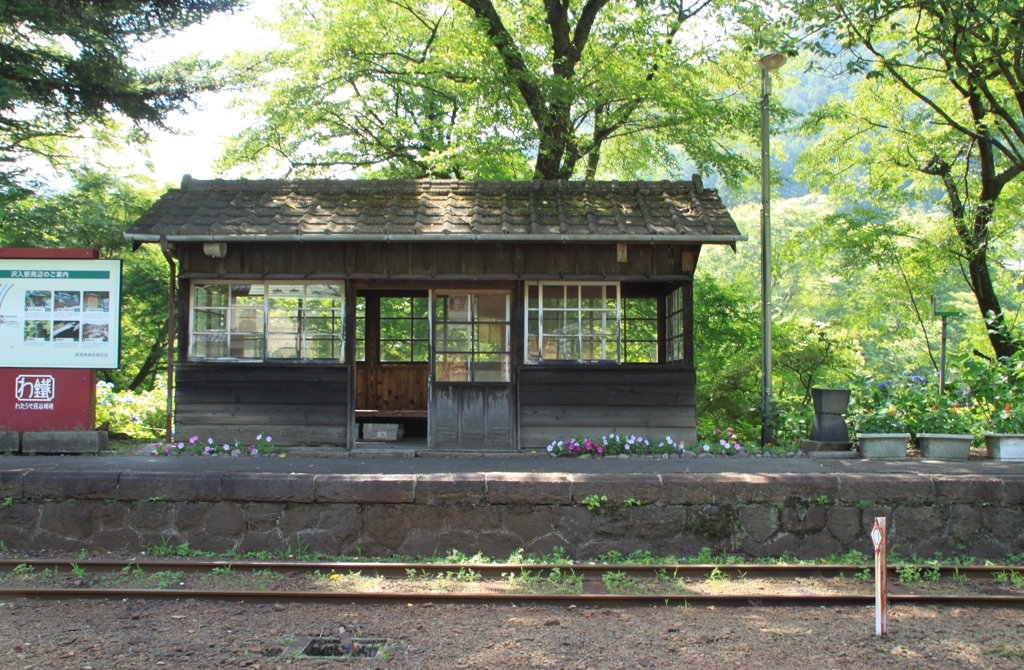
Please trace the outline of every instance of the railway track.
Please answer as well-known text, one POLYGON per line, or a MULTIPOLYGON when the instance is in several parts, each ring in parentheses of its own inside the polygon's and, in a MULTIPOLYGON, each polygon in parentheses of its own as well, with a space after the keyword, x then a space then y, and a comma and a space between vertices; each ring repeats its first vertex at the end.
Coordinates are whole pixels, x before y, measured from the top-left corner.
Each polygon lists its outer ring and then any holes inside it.
MULTIPOLYGON (((483 581, 504 579, 509 574, 531 575, 542 578, 568 573, 598 582, 611 572, 655 580, 666 575, 703 581, 713 574, 718 578, 786 580, 851 576, 866 569, 861 565, 694 565, 456 564, 191 560, 110 560, 0 559, 0 573, 47 571, 80 575, 98 575, 127 572, 149 574, 165 572, 201 574, 229 568, 241 575, 247 570, 280 572, 287 575, 332 574, 390 578, 431 577, 471 573, 483 581)), ((39 587, 0 588, 0 601, 16 598, 47 599, 127 599, 168 600, 187 599, 253 603, 278 603, 282 602, 428 604, 536 604, 554 606, 625 607, 650 606, 872 606, 873 595, 845 594, 788 594, 784 595, 714 594, 509 593, 500 592, 453 593, 441 592, 372 592, 114 588, 101 588, 79 579, 82 584, 67 588, 39 587)), ((892 604, 1024 607, 1024 595, 1008 593, 948 595, 891 593, 889 599, 892 604)), ((1024 574, 1023 566, 935 566, 926 564, 909 566, 919 571, 938 570, 940 577, 955 577, 962 581, 992 579, 997 575, 1024 574)), ((889 566, 892 578, 907 566, 889 566)))
MULTIPOLYGON (((866 569, 873 572, 872 566, 830 564, 808 565, 728 564, 492 564, 331 562, 220 560, 92 560, 28 559, 0 559, 0 573, 14 571, 20 564, 35 570, 48 570, 56 572, 74 572, 81 569, 97 573, 122 571, 127 568, 149 574, 168 571, 191 573, 206 573, 225 568, 260 571, 267 570, 288 574, 357 574, 390 578, 405 578, 412 574, 419 576, 442 576, 460 571, 477 573, 482 579, 497 579, 516 573, 547 577, 555 570, 599 578, 607 573, 618 572, 634 577, 654 579, 664 575, 702 579, 714 571, 721 577, 759 579, 834 578, 853 575, 866 569)), ((897 578, 899 570, 910 568, 921 572, 936 570, 942 578, 991 579, 995 573, 1024 575, 1024 566, 1000 565, 976 566, 914 564, 892 565, 888 568, 890 578, 897 578)))

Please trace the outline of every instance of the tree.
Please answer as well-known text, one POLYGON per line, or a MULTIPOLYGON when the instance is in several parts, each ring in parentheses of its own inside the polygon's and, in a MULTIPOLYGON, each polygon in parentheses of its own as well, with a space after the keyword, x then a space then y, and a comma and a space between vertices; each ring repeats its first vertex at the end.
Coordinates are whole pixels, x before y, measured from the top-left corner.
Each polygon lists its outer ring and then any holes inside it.
POLYGON ((879 0, 851 3, 834 0, 798 0, 794 5, 796 16, 813 35, 807 45, 819 56, 851 73, 864 75, 852 100, 836 100, 811 116, 809 130, 824 133, 806 159, 804 174, 820 185, 861 197, 890 210, 901 203, 931 201, 940 192, 955 234, 955 252, 982 316, 989 320, 988 338, 997 357, 1011 356, 1020 346, 1006 329, 1002 307, 989 266, 992 245, 1018 222, 1018 214, 1004 202, 1024 168, 1024 5, 1008 0, 879 0))
POLYGON ((679 170, 682 157, 735 183, 752 167, 739 145, 757 126, 753 58, 741 58, 724 39, 704 46, 690 23, 698 14, 710 22, 732 18, 729 2, 713 0, 325 0, 316 4, 298 1, 287 6, 276 28, 286 46, 271 53, 248 57, 236 64, 235 77, 255 94, 248 101, 257 121, 231 143, 222 166, 246 166, 308 176, 346 168, 399 177, 520 178, 566 179, 601 175, 619 177, 649 177, 679 170))
POLYGON ((25 171, 16 164, 28 154, 55 158, 58 140, 74 136, 83 124, 102 123, 118 114, 136 123, 160 126, 170 112, 182 108, 197 93, 214 85, 204 64, 191 58, 157 69, 144 70, 130 62, 130 49, 137 43, 183 29, 217 12, 232 11, 244 0, 0 0, 0 190, 14 189, 16 177, 25 171))
POLYGON ((146 245, 134 252, 122 233, 157 199, 163 189, 148 179, 136 177, 120 177, 86 168, 72 171, 74 186, 65 192, 43 192, 9 202, 0 209, 0 247, 70 247, 98 249, 102 258, 119 258, 123 260, 121 337, 122 363, 120 370, 101 371, 101 376, 122 388, 135 389, 152 386, 156 373, 166 358, 168 266, 160 250, 152 245, 146 245))

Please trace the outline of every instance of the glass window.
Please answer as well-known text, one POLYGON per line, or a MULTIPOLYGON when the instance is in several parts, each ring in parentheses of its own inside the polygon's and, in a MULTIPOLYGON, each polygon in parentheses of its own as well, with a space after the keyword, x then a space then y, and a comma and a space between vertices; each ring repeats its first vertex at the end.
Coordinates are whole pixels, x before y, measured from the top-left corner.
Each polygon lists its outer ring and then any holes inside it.
POLYGON ((681 287, 676 289, 665 298, 666 302, 666 359, 670 362, 679 362, 685 360, 684 349, 684 325, 683 316, 684 304, 683 291, 681 287))
POLYGON ((380 302, 380 362, 426 362, 429 357, 429 299, 425 297, 381 297, 380 302))
POLYGON ((342 284, 319 284, 266 282, 245 284, 224 282, 194 285, 191 342, 191 359, 290 360, 342 360, 343 304, 344 289, 342 284))
POLYGON ((658 363, 658 298, 624 298, 623 302, 622 319, 622 338, 623 362, 630 363, 658 363))
POLYGON ((567 284, 563 283, 536 283, 527 285, 527 359, 532 361, 547 360, 588 361, 620 361, 620 310, 619 285, 614 283, 567 284))
POLYGON ((435 378, 441 382, 510 382, 510 298, 508 294, 439 294, 435 294, 435 378))

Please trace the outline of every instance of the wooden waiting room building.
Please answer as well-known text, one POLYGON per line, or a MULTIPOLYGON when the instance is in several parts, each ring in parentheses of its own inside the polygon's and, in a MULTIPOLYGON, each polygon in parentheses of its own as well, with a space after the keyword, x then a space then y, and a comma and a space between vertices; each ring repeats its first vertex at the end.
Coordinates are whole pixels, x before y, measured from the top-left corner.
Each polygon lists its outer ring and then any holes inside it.
POLYGON ((627 431, 652 437, 695 440, 696 406, 692 279, 702 245, 744 240, 715 190, 703 188, 699 176, 688 182, 502 182, 431 180, 198 181, 186 176, 125 232, 136 243, 161 243, 178 262, 175 422, 177 435, 250 442, 258 431, 271 433, 279 444, 355 446, 361 424, 400 424, 408 441, 436 451, 540 449, 559 436, 627 431))

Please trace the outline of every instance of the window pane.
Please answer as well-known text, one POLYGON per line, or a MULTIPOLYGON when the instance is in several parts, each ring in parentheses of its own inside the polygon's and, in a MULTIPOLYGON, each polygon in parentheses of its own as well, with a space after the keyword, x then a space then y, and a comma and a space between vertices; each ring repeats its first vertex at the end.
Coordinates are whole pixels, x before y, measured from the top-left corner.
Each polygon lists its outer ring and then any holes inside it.
POLYGON ((529 309, 537 309, 539 300, 539 286, 535 284, 527 286, 527 304, 529 309))
POLYGON ((264 286, 261 284, 249 285, 251 284, 231 284, 231 305, 243 307, 258 308, 262 309, 264 305, 264 286))
POLYGON ((476 296, 477 304, 477 320, 481 322, 503 322, 507 321, 507 316, 506 307, 508 298, 504 295, 481 295, 476 296))
POLYGON ((305 353, 305 358, 314 359, 332 359, 337 360, 341 358, 341 342, 339 338, 333 337, 329 338, 325 337, 307 337, 305 344, 306 348, 305 353))
POLYGON ((406 319, 382 319, 380 321, 380 336, 381 340, 406 340, 411 339, 412 333, 412 324, 410 320, 406 319))
POLYGON ((429 341, 415 341, 412 343, 413 351, 413 362, 425 362, 429 360, 429 341))
POLYGON ((314 309, 341 308, 343 299, 343 290, 342 285, 336 284, 328 284, 324 285, 314 284, 305 286, 306 294, 306 300, 305 307, 314 309))
POLYGON ((262 310, 246 309, 233 309, 231 313, 231 332, 256 333, 262 334, 264 330, 263 315, 262 310))
POLYGON ((412 298, 412 309, 411 316, 414 318, 423 319, 427 319, 429 315, 429 299, 425 297, 419 298, 412 298))
POLYGON ((438 332, 438 336, 436 344, 438 351, 455 352, 470 352, 470 325, 456 325, 438 324, 437 328, 438 332))
POLYGON ((582 302, 581 306, 585 309, 604 309, 604 286, 585 285, 580 287, 582 302))
POLYGON ((226 334, 197 334, 193 336, 192 345, 192 355, 197 358, 225 358, 228 354, 228 339, 226 334))
POLYGON ((295 359, 301 357, 301 347, 298 335, 292 334, 271 334, 267 336, 268 354, 268 358, 281 359, 295 359))
POLYGON ((446 318, 448 322, 455 323, 469 323, 471 320, 470 300, 471 296, 467 294, 459 294, 446 296, 447 314, 446 318))
POLYGON ((300 314, 300 310, 271 310, 269 314, 269 319, 268 328, 270 332, 274 332, 295 333, 299 332, 300 314))
POLYGON ((271 307, 298 308, 302 304, 305 289, 304 285, 294 285, 272 284, 268 287, 269 295, 269 302, 271 307))
POLYGON ((472 371, 473 381, 484 382, 505 382, 510 381, 509 366, 509 358, 508 354, 478 354, 473 358, 472 371))
POLYGON ((380 300, 380 312, 382 318, 402 318, 409 319, 412 315, 412 299, 407 297, 382 297, 380 300))
POLYGON ((194 313, 194 320, 193 327, 195 331, 224 331, 227 327, 227 310, 220 309, 216 310, 206 309, 196 309, 194 313))
POLYGON ((563 308, 566 306, 565 297, 565 291, 566 287, 561 285, 545 285, 543 288, 543 306, 545 309, 552 308, 563 308))
POLYGON ((381 361, 392 362, 408 362, 412 360, 412 345, 410 341, 384 341, 382 340, 380 344, 380 357, 381 361))
POLYGON ((508 330, 506 324, 495 325, 485 324, 477 326, 476 350, 483 352, 503 352, 507 351, 507 334, 508 330))
POLYGON ((356 346, 356 361, 365 361, 365 341, 357 341, 356 346))
MULTIPOLYGON (((341 333, 342 329, 342 313, 339 311, 310 311, 305 311, 304 328, 306 333, 324 334, 341 333)), ((359 333, 357 323, 357 338, 359 333)))
POLYGON ((451 382, 469 381, 469 354, 447 354, 438 354, 435 366, 435 371, 438 381, 451 382))
POLYGON ((194 291, 194 305, 197 307, 226 307, 228 303, 228 292, 229 286, 226 284, 212 284, 208 285, 196 285, 194 291))
POLYGON ((657 342, 644 342, 634 341, 632 342, 624 341, 624 361, 632 363, 653 363, 657 362, 657 342))
POLYGON ((429 340, 429 322, 424 319, 417 319, 412 322, 413 340, 429 340))
POLYGON ((230 356, 234 358, 263 358, 264 354, 264 340, 262 332, 258 335, 232 335, 230 339, 230 356))

